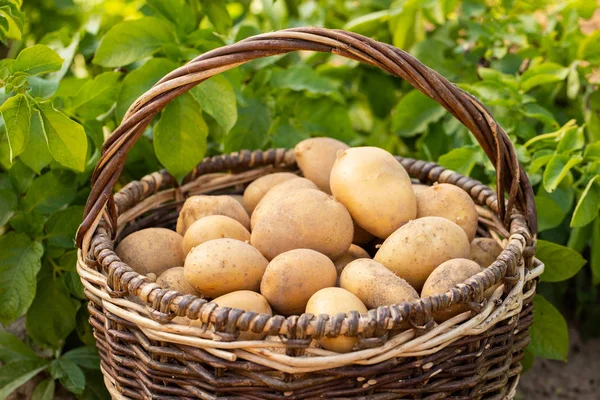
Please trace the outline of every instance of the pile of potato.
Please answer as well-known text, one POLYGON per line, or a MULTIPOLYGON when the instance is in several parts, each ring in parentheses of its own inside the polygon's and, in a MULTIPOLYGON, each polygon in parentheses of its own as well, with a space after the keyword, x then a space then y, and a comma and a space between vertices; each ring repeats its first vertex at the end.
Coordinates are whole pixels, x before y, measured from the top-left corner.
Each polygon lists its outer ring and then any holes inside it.
MULTIPOLYGON (((297 163, 304 177, 288 172, 275 173, 261 177, 248 185, 241 199, 226 195, 189 197, 182 207, 175 231, 162 228, 149 228, 133 233, 122 240, 116 250, 118 256, 139 273, 158 277, 156 282, 163 287, 208 298, 218 305, 267 314, 296 315, 305 313, 333 315, 353 311, 364 313, 379 306, 396 304, 447 291, 491 264, 502 250, 494 239, 475 238, 478 222, 475 204, 467 193, 452 184, 435 184, 431 187, 412 183, 405 169, 390 153, 375 147, 350 148, 342 142, 328 138, 312 138, 299 143, 295 149, 297 163)), ((320 343, 324 348, 339 352, 351 351, 356 342, 355 337, 323 338, 320 343)), ((439 322, 465 311, 464 307, 457 306, 436 313, 434 317, 439 322)), ((262 339, 262 335, 244 331, 240 339, 262 339)))

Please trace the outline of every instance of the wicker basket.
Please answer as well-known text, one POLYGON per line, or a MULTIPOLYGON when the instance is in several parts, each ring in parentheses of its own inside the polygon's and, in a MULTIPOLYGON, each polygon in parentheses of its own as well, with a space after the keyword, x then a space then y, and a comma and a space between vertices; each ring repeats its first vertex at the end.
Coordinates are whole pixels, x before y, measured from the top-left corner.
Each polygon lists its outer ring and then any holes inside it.
POLYGON ((105 380, 112 397, 122 399, 310 399, 498 399, 513 398, 521 369, 520 362, 527 344, 537 277, 543 272, 543 264, 534 259, 536 216, 532 187, 517 160, 513 144, 482 104, 403 51, 352 33, 316 28, 297 28, 255 36, 202 55, 166 76, 132 105, 121 124, 105 143, 101 158, 92 177, 92 188, 77 239, 79 248, 78 271, 84 285, 105 380), (497 192, 472 179, 431 163, 398 157, 410 175, 424 183, 442 182, 454 184, 468 192, 478 205, 480 221, 477 235, 496 238, 505 249, 491 266, 448 292, 409 303, 380 307, 363 314, 272 316, 219 307, 203 299, 162 288, 123 263, 113 251, 116 241, 133 231, 150 226, 173 226, 184 197, 204 193, 242 193, 245 184, 265 174, 283 170, 296 170, 293 152, 282 149, 237 153, 204 159, 179 187, 166 171, 157 172, 131 183, 113 196, 112 191, 122 169, 128 152, 153 118, 168 102, 211 76, 251 60, 298 50, 308 50, 334 53, 378 67, 405 80, 446 108, 473 133, 497 170, 497 192), (341 355, 312 345, 313 339, 342 335, 359 337, 355 351, 341 355), (439 325, 432 321, 432 312, 458 303, 468 304, 470 310, 439 325), (237 341, 240 330, 269 333, 263 341, 237 341), (185 317, 203 322, 194 326, 177 323, 175 317, 185 317), (483 292, 502 282, 488 301, 483 292))

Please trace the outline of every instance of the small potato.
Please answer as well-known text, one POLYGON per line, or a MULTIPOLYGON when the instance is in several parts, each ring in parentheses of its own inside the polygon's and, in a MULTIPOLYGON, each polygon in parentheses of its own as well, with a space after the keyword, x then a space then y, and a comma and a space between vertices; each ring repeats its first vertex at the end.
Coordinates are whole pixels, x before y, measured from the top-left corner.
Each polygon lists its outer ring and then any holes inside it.
POLYGON ((268 262, 257 250, 248 244, 234 239, 224 238, 209 241, 193 248, 186 257, 184 267, 184 274, 185 280, 206 296, 213 298, 238 290, 246 290, 259 291, 260 283, 268 262))
POLYGON ((416 197, 419 193, 420 193, 426 189, 428 189, 430 186, 422 184, 413 183, 412 185, 413 191, 416 197))
POLYGON ((366 244, 375 238, 374 237, 374 236, 359 226, 353 221, 354 230, 353 243, 357 245, 362 245, 366 244))
POLYGON ((339 153, 331 171, 330 184, 333 195, 346 207, 358 225, 370 233, 380 238, 386 238, 402 225, 415 218, 417 213, 416 200, 413 192, 409 175, 398 161, 387 151, 374 147, 359 147, 348 149, 339 153))
POLYGON ((470 246, 471 250, 470 255, 470 259, 476 262, 482 267, 486 268, 492 264, 497 258, 503 250, 501 246, 495 239, 489 238, 477 238, 472 241, 470 246))
POLYGON ((467 258, 470 253, 470 246, 466 233, 459 226, 445 218, 437 217, 424 217, 410 222, 401 227, 385 240, 375 255, 374 259, 408 282, 414 288, 419 291, 430 274, 437 266, 448 260, 455 258, 467 258))
POLYGON ((165 271, 157 278, 156 282, 160 287, 169 289, 177 291, 183 294, 192 294, 202 298, 202 294, 186 281, 184 277, 184 268, 180 266, 169 269, 165 271))
POLYGON ((392 305, 414 300, 420 298, 415 289, 404 280, 397 276, 383 265, 371 259, 358 259, 349 263, 343 271, 340 277, 340 287, 347 290, 357 296, 369 309, 373 309, 382 306, 392 305))
POLYGON ((365 258, 370 260, 370 255, 362 248, 354 244, 352 244, 346 253, 339 258, 334 262, 335 267, 337 271, 337 275, 339 276, 346 265, 355 260, 365 258))
POLYGON ((290 179, 299 178, 296 174, 285 172, 280 172, 263 176, 250 183, 244 192, 243 198, 246 211, 250 214, 252 213, 256 206, 267 192, 275 186, 290 179))
POLYGON ((244 241, 250 241, 250 234, 246 228, 240 223, 234 219, 223 215, 210 215, 199 219, 189 226, 183 238, 182 249, 186 256, 192 248, 210 240, 222 238, 229 238, 244 241))
POLYGON ((119 258, 137 272, 141 274, 153 273, 158 275, 170 268, 183 265, 184 255, 182 251, 182 236, 173 231, 163 228, 148 228, 133 233, 124 238, 119 244, 115 251, 119 258))
MULTIPOLYGON (((240 290, 223 295, 211 301, 217 304, 221 307, 226 307, 264 314, 273 315, 272 310, 268 302, 261 294, 247 290, 240 290)), ((255 333, 250 330, 244 332, 240 331, 238 340, 262 340, 266 335, 266 333, 255 333)))
POLYGON ((244 207, 245 207, 245 204, 243 199, 243 195, 235 194, 230 194, 232 195, 227 195, 237 201, 238 203, 244 207))
POLYGON ((317 137, 304 140, 297 144, 294 149, 295 157, 297 163, 304 176, 316 184, 324 192, 331 194, 330 185, 330 176, 332 167, 336 159, 337 152, 340 150, 345 150, 350 147, 342 142, 335 139, 324 137, 317 137))
POLYGON ((337 276, 334 265, 331 260, 324 255, 316 251, 308 249, 296 249, 278 255, 270 262, 265 272, 260 286, 261 292, 277 312, 286 315, 300 314, 304 312, 307 302, 314 293, 321 289, 335 285, 337 276))
POLYGON ((251 244, 255 247, 269 260, 280 254, 293 249, 311 249, 324 254, 333 260, 342 256, 350 247, 353 235, 352 219, 343 205, 326 193, 312 189, 296 190, 283 198, 278 198, 278 202, 270 202, 265 205, 264 213, 257 222, 251 234, 251 244))
POLYGON ((460 226, 466 233, 471 242, 474 238, 476 233, 478 222, 478 213, 475 204, 467 192, 456 186, 451 184, 436 184, 426 189, 421 190, 416 197, 417 201, 417 218, 429 216, 436 216, 446 218, 460 226))
POLYGON ((236 200, 229 196, 225 195, 217 196, 200 195, 189 197, 185 202, 177 220, 177 224, 176 231, 183 236, 191 224, 203 217, 211 215, 224 215, 233 218, 242 224, 246 229, 250 229, 250 222, 249 217, 243 206, 239 204, 236 200))
MULTIPOLYGON (((335 287, 332 287, 319 290, 309 300, 306 307, 306 312, 317 316, 321 314, 327 314, 334 316, 339 313, 347 313, 351 311, 357 311, 362 314, 368 311, 366 307, 357 296, 344 289, 335 287)), ((319 341, 324 348, 328 350, 340 353, 350 352, 358 342, 358 338, 340 335, 336 338, 322 338, 319 341)))
MULTIPOLYGON (((482 268, 474 261, 463 258, 448 260, 437 267, 426 280, 421 293, 421 297, 427 297, 435 294, 446 293, 456 285, 465 281, 472 276, 482 271, 482 268)), ((437 322, 442 322, 448 319, 468 310, 468 306, 464 304, 462 305, 454 305, 442 310, 439 310, 433 314, 434 318, 437 322)))

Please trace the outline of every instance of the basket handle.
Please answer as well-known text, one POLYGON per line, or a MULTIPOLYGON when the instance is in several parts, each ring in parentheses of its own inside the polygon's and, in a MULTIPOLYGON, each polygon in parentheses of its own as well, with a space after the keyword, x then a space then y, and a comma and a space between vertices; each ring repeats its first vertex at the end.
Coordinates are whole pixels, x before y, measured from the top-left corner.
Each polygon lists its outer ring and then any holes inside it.
POLYGON ((77 233, 77 244, 81 249, 85 234, 93 233, 103 214, 107 215, 110 223, 116 227, 116 213, 113 195, 113 189, 122 171, 128 152, 144 131, 154 116, 158 113, 172 100, 212 76, 255 59, 302 50, 327 52, 363 62, 378 67, 394 76, 401 77, 417 89, 440 104, 469 129, 481 146, 497 171, 496 182, 499 214, 507 227, 512 210, 516 207, 524 213, 532 233, 537 233, 537 219, 533 190, 526 175, 517 158, 515 149, 508 136, 483 105, 470 94, 453 85, 438 73, 424 65, 405 51, 351 32, 311 27, 289 29, 253 36, 234 44, 215 49, 197 57, 185 65, 168 74, 132 104, 121 123, 103 145, 101 157, 92 176, 92 188, 85 207, 83 221, 77 233), (505 202, 504 193, 508 191, 508 198, 505 202))

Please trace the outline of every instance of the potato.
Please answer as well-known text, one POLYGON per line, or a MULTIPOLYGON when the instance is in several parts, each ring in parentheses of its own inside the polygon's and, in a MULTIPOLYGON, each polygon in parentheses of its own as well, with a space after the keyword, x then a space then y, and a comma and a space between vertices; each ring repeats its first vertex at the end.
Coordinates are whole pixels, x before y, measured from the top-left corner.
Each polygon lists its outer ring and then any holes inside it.
MULTIPOLYGON (((456 258, 443 263, 436 268, 427 279, 424 285, 421 293, 421 297, 427 297, 435 294, 446 293, 456 285, 465 281, 472 276, 482 271, 482 268, 475 262, 471 260, 463 258, 456 258)), ((434 319, 438 322, 442 322, 463 312, 469 309, 465 303, 461 305, 453 305, 445 309, 433 313, 434 319)))
POLYGON ((471 242, 470 249, 470 259, 476 262, 482 267, 486 268, 492 264, 497 258, 503 250, 501 246, 495 239, 489 238, 476 238, 471 242))
POLYGON ((460 226, 466 233, 471 242, 474 238, 476 233, 478 222, 478 213, 475 204, 467 192, 456 186, 451 184, 436 184, 426 189, 421 190, 416 197, 417 201, 417 218, 429 216, 436 216, 446 218, 460 226))
POLYGON ((173 231, 163 228, 148 228, 133 233, 124 238, 119 244, 115 251, 118 257, 125 263, 129 265, 132 269, 141 274, 153 273, 158 275, 170 268, 183 265, 184 259, 184 255, 182 251, 182 236, 173 231))
POLYGON ((334 262, 335 267, 337 271, 337 275, 339 276, 346 265, 353 261, 358 259, 365 258, 370 259, 370 255, 362 248, 356 245, 352 244, 346 253, 339 258, 334 262))
POLYGON ((414 191, 415 196, 416 196, 424 190, 429 188, 430 186, 422 184, 414 183, 412 183, 413 193, 414 191))
POLYGON ((300 314, 304 312, 307 302, 314 293, 323 288, 335 286, 337 277, 335 267, 331 260, 324 255, 316 251, 308 249, 296 249, 277 255, 269 264, 264 274, 260 287, 260 291, 278 313, 286 315, 300 314))
POLYGON ((357 224, 370 233, 381 238, 386 238, 401 226, 410 220, 415 218, 417 213, 416 202, 409 176, 400 163, 389 153, 384 150, 373 147, 360 147, 348 149, 339 153, 331 172, 330 182, 332 193, 348 210, 357 224))
POLYGON ((202 195, 189 197, 185 202, 178 218, 176 231, 183 236, 191 224, 203 217, 211 215, 224 215, 233 218, 242 224, 246 229, 250 229, 250 224, 249 217, 243 206, 239 204, 236 200, 229 196, 225 195, 216 196, 202 195))
POLYGON ((265 209, 268 209, 269 204, 278 202, 281 197, 285 198, 293 192, 304 189, 318 189, 314 183, 306 178, 296 177, 295 179, 291 179, 277 185, 267 192, 253 211, 251 218, 251 228, 253 230, 257 222, 263 214, 265 209))
POLYGON ((385 266, 397 275, 405 280, 419 292, 429 275, 437 266, 450 259, 457 258, 467 258, 470 253, 470 246, 466 233, 458 225, 442 217, 424 217, 410 222, 400 228, 386 239, 377 252, 374 259, 385 266))
POLYGON ((332 167, 336 159, 337 152, 340 150, 345 150, 350 147, 342 142, 335 139, 324 137, 317 137, 304 140, 297 144, 294 149, 295 157, 297 163, 304 176, 316 184, 324 192, 331 194, 330 185, 330 176, 332 167))
POLYGON ((237 201, 238 203, 244 207, 245 207, 245 204, 243 199, 243 195, 237 194, 230 194, 232 195, 227 195, 237 201))
POLYGON ((292 191, 287 197, 279 198, 277 202, 270 202, 265 205, 264 213, 257 222, 251 234, 251 244, 259 250, 267 259, 271 260, 276 256, 289 250, 305 248, 314 250, 324 254, 334 260, 342 256, 350 247, 353 235, 352 219, 343 205, 326 193, 312 189, 292 191))
POLYGON ((366 244, 375 238, 374 237, 374 236, 359 226, 353 221, 354 234, 352 242, 357 245, 362 245, 366 244))
MULTIPOLYGON (((317 316, 320 314, 327 314, 334 316, 339 313, 347 313, 351 311, 357 311, 362 314, 368 311, 366 307, 358 297, 344 289, 335 287, 331 287, 322 289, 315 293, 309 300, 306 307, 306 312, 311 313, 317 316)), ((328 350, 340 353, 350 352, 358 342, 358 338, 340 335, 336 338, 321 338, 319 341, 324 348, 328 350)))
POLYGON ((257 250, 248 244, 238 240, 225 238, 208 241, 192 248, 185 259, 184 270, 185 280, 206 296, 213 298, 238 290, 246 290, 259 291, 260 283, 268 262, 257 250))
POLYGON ((242 241, 250 241, 250 233, 241 223, 232 218, 222 215, 210 215, 199 219, 190 225, 185 234, 183 239, 182 246, 183 252, 187 255, 192 248, 210 240, 221 238, 230 238, 242 241))
POLYGON ((280 172, 263 176, 250 183, 244 192, 243 198, 246 211, 250 214, 252 213, 256 206, 267 192, 275 186, 290 179, 299 178, 296 174, 285 172, 280 172))
POLYGON ((347 290, 357 296, 370 310, 381 306, 397 304, 418 299, 419 296, 415 289, 404 280, 397 276, 383 265, 371 259, 358 259, 349 263, 344 269, 340 277, 340 287, 347 290))
POLYGON ((202 294, 186 281, 184 277, 184 268, 181 266, 177 266, 169 269, 165 271, 156 279, 156 283, 162 288, 166 288, 177 291, 183 294, 192 294, 197 296, 202 297, 202 294))
MULTIPOLYGON (((217 304, 221 307, 226 307, 233 308, 264 314, 273 315, 270 305, 267 301, 261 294, 247 290, 239 290, 221 296, 211 301, 217 304)), ((262 340, 266 335, 266 333, 255 333, 250 331, 240 331, 238 339, 241 340, 262 340)))

